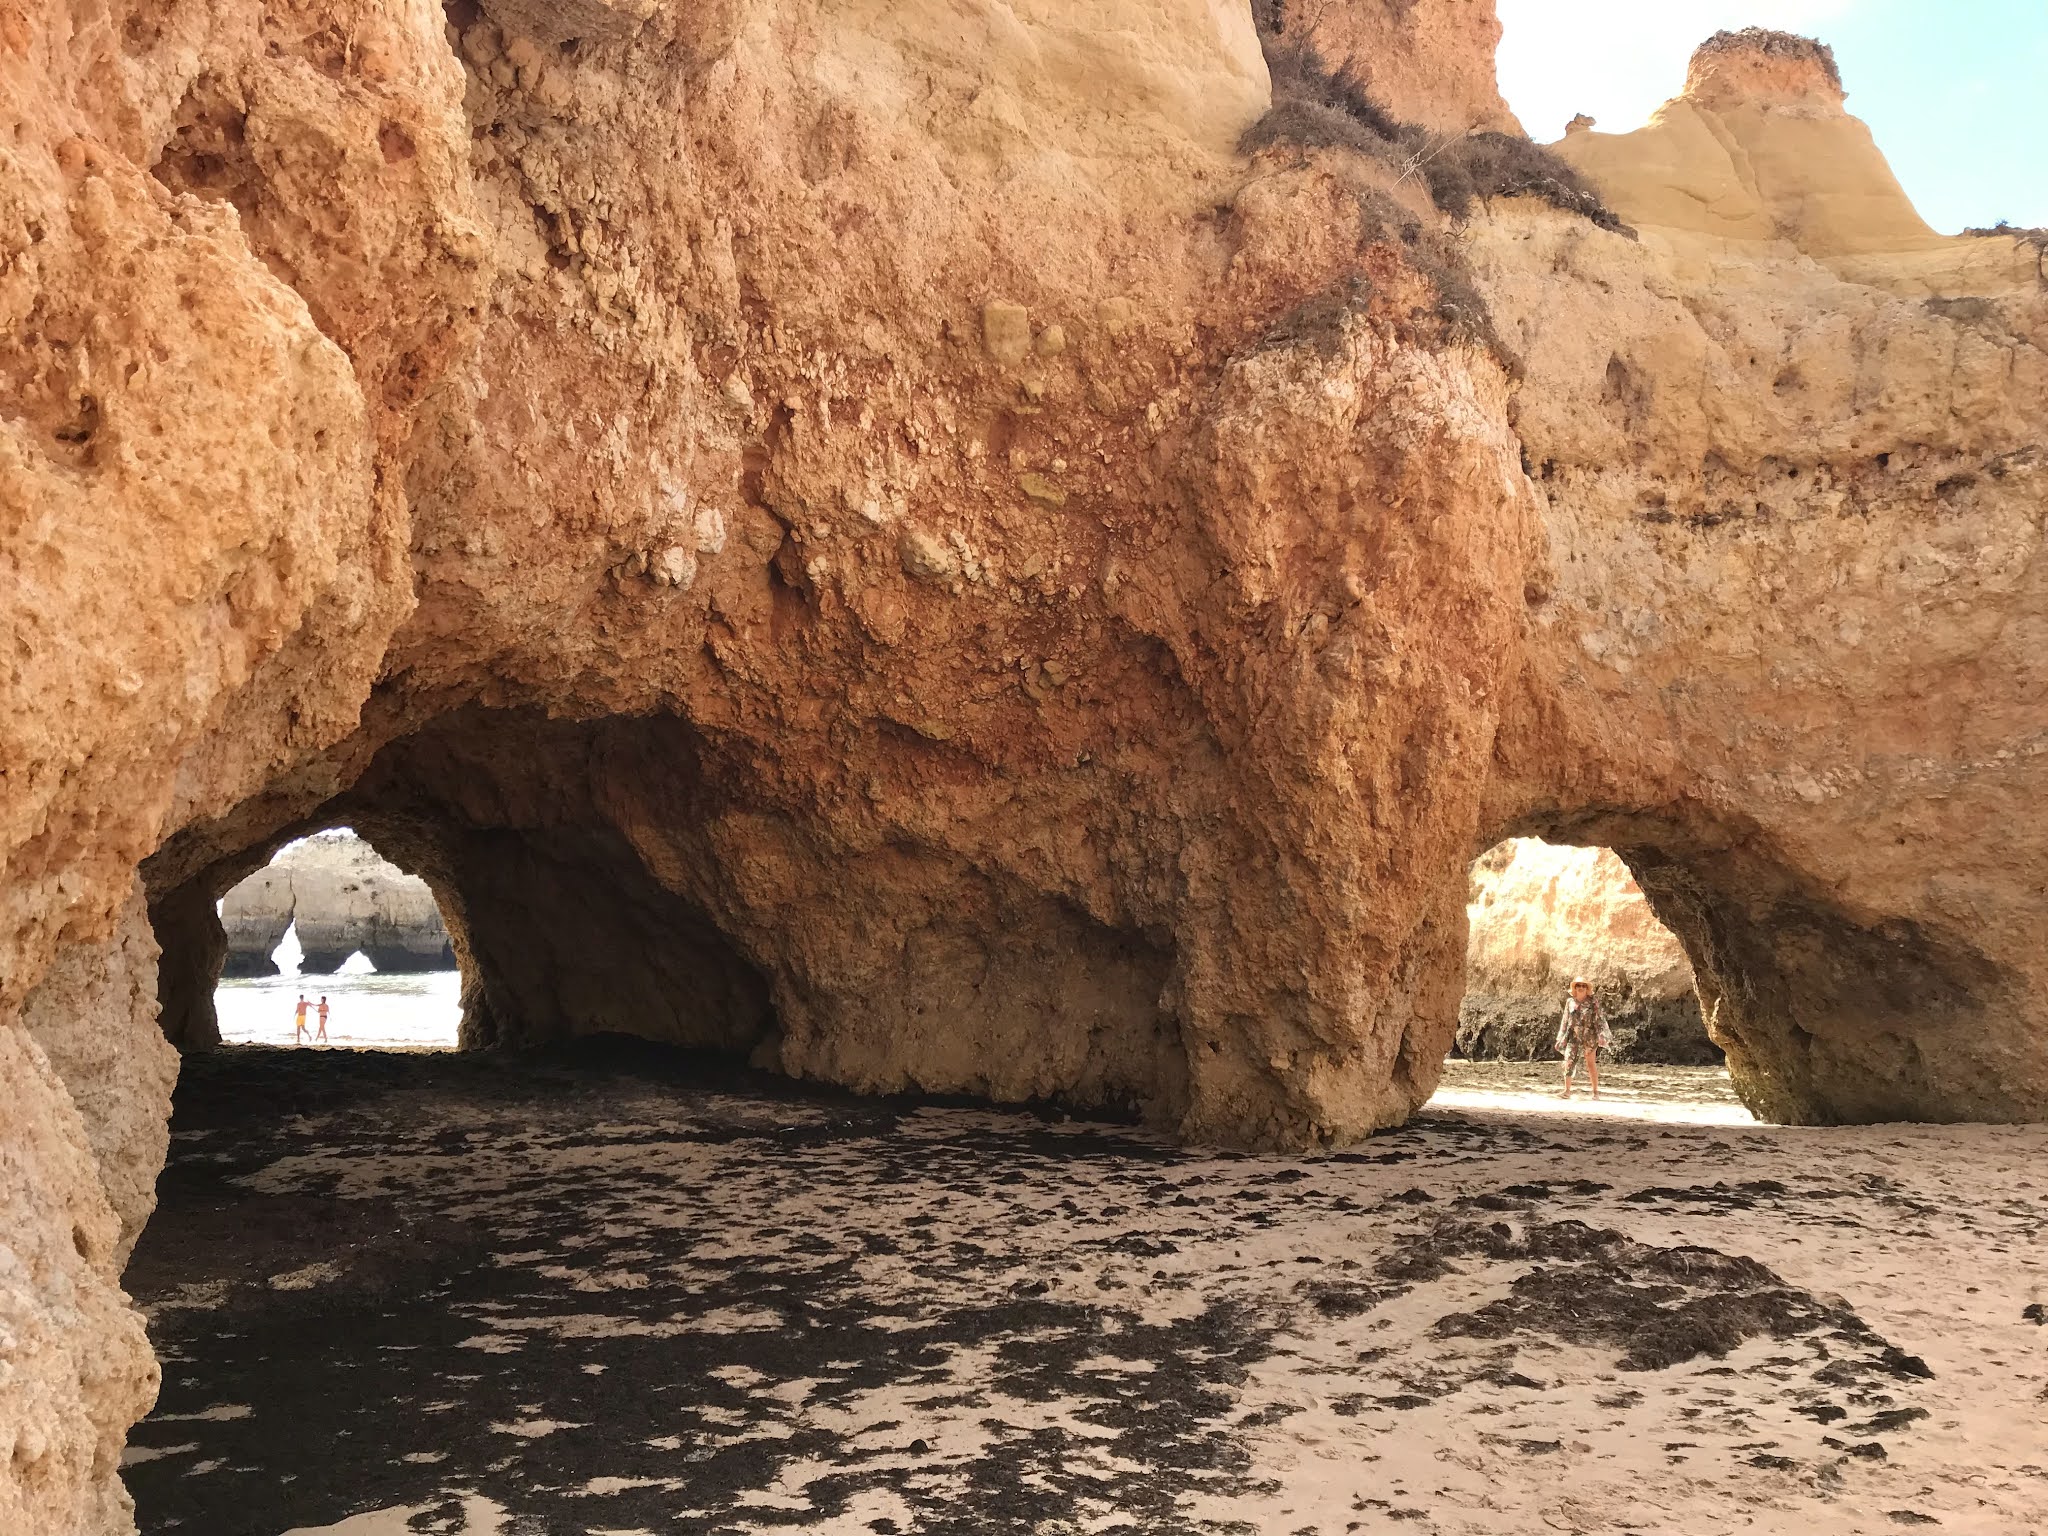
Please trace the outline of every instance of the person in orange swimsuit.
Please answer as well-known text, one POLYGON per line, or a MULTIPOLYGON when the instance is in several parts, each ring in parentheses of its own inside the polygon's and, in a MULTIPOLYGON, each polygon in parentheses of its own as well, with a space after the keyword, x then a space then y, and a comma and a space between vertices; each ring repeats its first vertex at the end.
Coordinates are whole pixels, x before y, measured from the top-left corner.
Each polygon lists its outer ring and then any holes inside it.
POLYGON ((308 1000, 304 994, 299 994, 296 1004, 294 1019, 294 1045, 300 1044, 307 1031, 308 1000))

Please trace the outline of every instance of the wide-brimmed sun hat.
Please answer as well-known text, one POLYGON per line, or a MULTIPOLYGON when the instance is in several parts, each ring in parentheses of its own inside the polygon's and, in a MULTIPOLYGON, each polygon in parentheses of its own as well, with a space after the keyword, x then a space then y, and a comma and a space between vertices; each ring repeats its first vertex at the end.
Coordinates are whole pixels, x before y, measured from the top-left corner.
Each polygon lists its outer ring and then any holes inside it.
POLYGON ((1581 986, 1586 986, 1590 988, 1590 981, 1585 976, 1575 976, 1569 984, 1574 988, 1581 986))

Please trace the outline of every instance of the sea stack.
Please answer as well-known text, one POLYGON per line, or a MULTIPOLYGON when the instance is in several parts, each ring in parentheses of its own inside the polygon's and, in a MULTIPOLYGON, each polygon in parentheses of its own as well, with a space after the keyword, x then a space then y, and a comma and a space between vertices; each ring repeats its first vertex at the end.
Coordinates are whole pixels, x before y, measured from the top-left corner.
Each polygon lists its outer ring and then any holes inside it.
POLYGON ((221 904, 229 948, 226 974, 250 976, 276 974, 271 956, 288 927, 295 926, 303 955, 300 968, 306 974, 331 974, 356 951, 364 954, 380 973, 449 970, 456 966, 453 950, 435 899, 426 882, 391 865, 362 839, 345 833, 311 837, 283 850, 272 863, 237 886, 221 904))

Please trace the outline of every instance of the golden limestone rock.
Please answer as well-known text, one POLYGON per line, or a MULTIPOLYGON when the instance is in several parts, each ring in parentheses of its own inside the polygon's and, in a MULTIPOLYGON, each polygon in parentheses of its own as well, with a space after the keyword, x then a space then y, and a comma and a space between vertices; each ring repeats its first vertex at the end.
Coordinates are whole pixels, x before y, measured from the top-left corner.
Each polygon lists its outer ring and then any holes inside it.
POLYGON ((162 1060, 134 917, 137 868, 155 926, 165 1033, 204 1044, 203 994, 227 950, 212 904, 292 837, 350 824, 435 891, 464 971, 467 1045, 525 1044, 621 1027, 851 1086, 1134 1106, 1188 1138, 1303 1147, 1398 1124, 1432 1091, 1460 1014, 1469 861, 1510 834, 1613 847, 1685 947, 1743 1093, 1781 1119, 2037 1118, 2048 1103, 2047 561, 2041 560, 2048 315, 2033 256, 2010 239, 1942 240, 1918 223, 1813 47, 1767 36, 1716 40, 1660 120, 1635 135, 1576 132, 1552 155, 1520 139, 1491 81, 1496 22, 1483 0, 1341 6, 1317 19, 1196 0, 944 5, 765 0, 699 5, 81 0, 0 10, 0 380, 0 1104, 0 1329, 21 1342, 0 1392, 0 1533, 124 1530, 117 1447, 153 1382, 117 1265, 162 1146, 162 1060), (136 1059, 60 1048, 69 1011, 136 1059))

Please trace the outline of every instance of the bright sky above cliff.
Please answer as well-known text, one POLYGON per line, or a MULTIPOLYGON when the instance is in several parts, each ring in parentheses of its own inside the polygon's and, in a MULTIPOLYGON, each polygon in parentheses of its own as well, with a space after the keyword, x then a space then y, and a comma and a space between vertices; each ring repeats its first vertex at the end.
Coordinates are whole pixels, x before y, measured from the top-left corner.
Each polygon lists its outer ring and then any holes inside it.
POLYGON ((2048 0, 1546 0, 1498 0, 1505 33, 1498 60, 1502 92, 1533 138, 1553 141, 1576 111, 1591 113, 1602 131, 1622 132, 1641 126, 1658 105, 1681 89, 1692 48, 1717 29, 1757 25, 1804 33, 1832 44, 1848 91, 1848 109, 1865 120, 1924 219, 1945 233, 2004 219, 2021 226, 2048 226, 2048 135, 2041 126, 2040 105, 2048 76, 2048 0))

